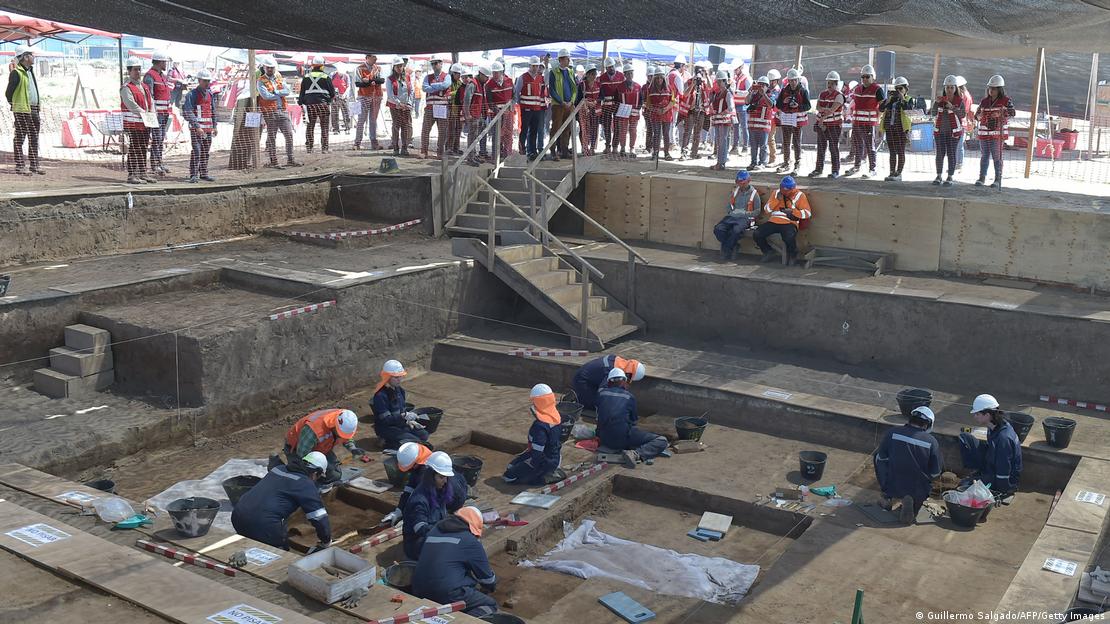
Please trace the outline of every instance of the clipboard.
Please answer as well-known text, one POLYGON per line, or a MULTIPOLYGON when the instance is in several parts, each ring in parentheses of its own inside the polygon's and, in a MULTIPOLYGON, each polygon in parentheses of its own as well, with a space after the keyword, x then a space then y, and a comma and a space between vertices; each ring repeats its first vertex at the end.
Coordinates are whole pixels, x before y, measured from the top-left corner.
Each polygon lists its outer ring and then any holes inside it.
POLYGON ((259 112, 246 112, 244 120, 243 126, 247 128, 257 128, 261 127, 262 114, 259 112))
POLYGON ((627 119, 631 114, 632 108, 632 104, 623 103, 619 105, 615 115, 618 118, 627 119))
POLYGON ((158 119, 157 114, 153 112, 141 112, 140 115, 142 119, 144 126, 151 129, 160 128, 160 125, 158 119))
POLYGON ((448 119, 448 107, 445 105, 433 105, 433 117, 436 119, 448 119))

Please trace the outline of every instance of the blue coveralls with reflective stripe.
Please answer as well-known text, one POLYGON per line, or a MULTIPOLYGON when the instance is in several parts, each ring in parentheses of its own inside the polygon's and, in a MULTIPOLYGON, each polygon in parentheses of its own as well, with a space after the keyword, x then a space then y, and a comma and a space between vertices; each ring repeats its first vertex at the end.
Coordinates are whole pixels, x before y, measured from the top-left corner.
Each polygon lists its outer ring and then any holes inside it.
POLYGON ((932 481, 942 473, 938 441, 925 430, 907 424, 887 431, 882 440, 874 456, 875 473, 884 496, 891 499, 900 499, 907 495, 913 496, 915 505, 915 513, 929 496, 932 481))
POLYGON ((331 541, 331 531, 329 519, 316 484, 306 475, 283 466, 276 466, 262 480, 243 495, 234 508, 231 519, 236 532, 246 537, 280 548, 288 550, 287 533, 287 521, 297 508, 302 509, 306 517, 315 527, 319 541, 325 543, 331 541))

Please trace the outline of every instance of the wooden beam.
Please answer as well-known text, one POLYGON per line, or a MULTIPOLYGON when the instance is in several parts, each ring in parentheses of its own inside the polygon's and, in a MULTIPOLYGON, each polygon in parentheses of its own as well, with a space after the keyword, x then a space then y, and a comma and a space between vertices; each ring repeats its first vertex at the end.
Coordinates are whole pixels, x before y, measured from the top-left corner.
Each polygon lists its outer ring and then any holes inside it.
POLYGON ((797 46, 795 58, 794 67, 801 70, 802 66, 801 62, 803 51, 803 46, 797 46))
POLYGON ((937 96, 937 86, 939 73, 940 61, 941 57, 940 52, 936 52, 935 54, 933 66, 932 78, 930 90, 930 98, 935 100, 937 96))
MULTIPOLYGON (((605 60, 608 56, 608 40, 603 40, 603 46, 601 62, 602 67, 601 68, 601 72, 604 72, 604 64, 605 60)), ((600 71, 599 74, 600 76, 600 71)))
POLYGON ((1024 177, 1027 179, 1031 176, 1031 164, 1035 145, 1037 121, 1041 91, 1042 76, 1044 67, 1045 48, 1038 48, 1035 64, 1035 77, 1034 94, 1032 103, 1031 114, 1028 136, 1028 143, 1026 151, 1026 160, 1024 177))
POLYGON ((1095 114, 1096 98, 1098 87, 1097 77, 1099 68, 1099 53, 1096 52, 1092 54, 1092 63, 1089 84, 1089 89, 1086 118, 1088 122, 1088 134, 1087 159, 1093 158, 1094 136, 1095 134, 1093 125, 1091 122, 1095 114))

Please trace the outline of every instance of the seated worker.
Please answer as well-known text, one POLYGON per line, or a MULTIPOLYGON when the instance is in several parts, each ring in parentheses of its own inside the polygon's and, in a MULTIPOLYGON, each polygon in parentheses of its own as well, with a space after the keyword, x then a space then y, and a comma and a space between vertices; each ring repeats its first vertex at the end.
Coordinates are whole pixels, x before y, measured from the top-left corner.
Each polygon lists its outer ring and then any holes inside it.
POLYGON ((936 416, 928 406, 914 408, 906 425, 888 430, 884 435, 873 457, 876 476, 882 492, 880 507, 890 511, 894 499, 901 499, 899 519, 905 525, 913 524, 922 505, 929 496, 933 482, 942 472, 938 441, 930 433, 936 416))
POLYGON ((750 185, 750 172, 743 170, 736 174, 736 184, 730 196, 726 214, 721 221, 716 224, 713 231, 714 235, 721 244, 721 260, 726 261, 733 260, 744 232, 755 227, 755 220, 761 210, 761 200, 755 188, 750 185))
POLYGON ((233 509, 231 520, 236 533, 283 550, 289 550, 287 538, 287 521, 297 508, 302 509, 307 520, 313 523, 319 541, 313 551, 328 547, 331 541, 331 530, 328 515, 315 482, 328 470, 328 460, 322 453, 314 451, 309 453, 298 462, 274 467, 254 486, 243 495, 233 509))
POLYGON ((1001 498, 1005 499, 1017 490, 1022 470, 1021 444, 1014 429, 1006 419, 995 398, 988 394, 981 394, 975 398, 971 412, 979 425, 988 427, 988 436, 985 442, 979 440, 970 433, 961 433, 959 437, 961 457, 964 467, 975 472, 971 479, 979 479, 1001 498))
MULTIPOLYGON (((407 442, 401 445, 397 453, 398 468, 403 472, 407 472, 409 476, 401 494, 397 508, 385 516, 382 521, 394 526, 402 520, 404 508, 409 498, 419 484, 427 464, 433 453, 427 446, 413 442, 407 442)), ((453 503, 448 507, 448 511, 452 513, 461 507, 465 501, 468 493, 468 486, 462 474, 456 474, 450 478, 450 483, 453 489, 453 503)))
POLYGON ((760 225, 756 230, 753 237, 763 254, 760 262, 769 262, 776 257, 774 250, 767 241, 768 236, 779 233, 786 248, 789 263, 793 263, 797 256, 797 248, 796 239, 799 229, 805 227, 813 214, 805 194, 796 188, 796 183, 793 177, 787 176, 781 180, 780 188, 773 193, 763 211, 769 215, 769 220, 760 225))
POLYGON ((639 361, 620 357, 616 355, 607 355, 588 362, 577 370, 572 382, 572 386, 577 398, 577 402, 583 405, 585 409, 596 409, 597 397, 602 386, 606 384, 607 376, 614 367, 625 371, 632 381, 640 381, 646 375, 646 367, 639 361))
POLYGON ((638 417, 635 398, 628 390, 629 384, 625 371, 619 368, 613 368, 608 376, 608 385, 599 392, 597 410, 598 419, 597 433, 600 439, 600 446, 616 451, 622 452, 627 466, 634 468, 637 461, 648 461, 665 452, 669 444, 665 437, 635 427, 638 417))
POLYGON ((380 376, 380 380, 375 389, 371 403, 374 416, 374 429, 385 449, 397 449, 403 442, 427 442, 429 435, 417 420, 417 414, 406 410, 406 393, 400 384, 407 373, 398 360, 387 360, 383 366, 380 376))
POLYGON ((298 420, 287 432, 284 451, 290 465, 298 464, 310 451, 317 451, 325 455, 328 462, 327 471, 320 483, 329 483, 340 479, 339 460, 332 450, 338 441, 355 457, 360 457, 368 453, 356 445, 353 440, 358 426, 357 416, 352 411, 343 409, 325 409, 314 411, 298 420))
POLYGON ((451 458, 445 452, 437 451, 430 455, 425 465, 432 469, 422 471, 419 484, 408 498, 403 509, 403 549, 406 556, 413 561, 418 561, 426 535, 438 522, 447 516, 449 507, 455 502, 457 491, 448 481, 454 474, 451 458))
POLYGON ((475 507, 467 506, 442 520, 428 532, 424 548, 412 576, 412 591, 415 596, 446 605, 458 601, 465 601, 466 607, 463 612, 474 617, 483 617, 497 612, 497 601, 488 594, 496 589, 496 576, 489 563, 487 555, 479 539, 484 531, 481 511, 475 507))
POLYGON ((519 482, 530 485, 539 485, 560 480, 566 477, 560 475, 559 467, 561 459, 561 417, 556 407, 556 398, 551 388, 545 384, 537 384, 531 389, 532 413, 535 419, 528 432, 529 448, 510 462, 503 476, 504 481, 508 483, 519 482))

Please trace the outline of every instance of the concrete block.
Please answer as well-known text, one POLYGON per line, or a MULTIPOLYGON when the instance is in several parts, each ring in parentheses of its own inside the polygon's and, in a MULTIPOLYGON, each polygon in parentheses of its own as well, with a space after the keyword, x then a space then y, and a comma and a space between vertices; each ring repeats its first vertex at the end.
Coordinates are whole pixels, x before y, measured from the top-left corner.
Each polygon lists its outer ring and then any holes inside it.
POLYGON ((807 231, 810 243, 814 245, 854 249, 856 245, 860 203, 860 195, 855 193, 815 190, 805 190, 814 215, 807 231))
POLYGON ((939 270, 944 206, 944 200, 937 198, 911 197, 896 197, 873 195, 860 195, 858 224, 855 248, 864 250, 890 252, 895 254, 895 269, 911 271, 935 271, 939 270))
POLYGON ((648 237, 650 241, 690 247, 701 247, 705 216, 706 179, 689 176, 652 176, 650 184, 650 221, 648 237))
POLYGON ((64 333, 65 339, 65 346, 71 349, 92 352, 100 352, 107 348, 112 340, 108 331, 82 324, 66 326, 64 333))
POLYGON ((84 377, 69 375, 50 369, 36 369, 33 374, 34 387, 36 391, 52 398, 68 398, 84 396, 105 389, 114 382, 114 368, 84 377))
MULTIPOLYGON (((591 174, 586 177, 585 200, 585 212, 620 239, 645 240, 648 236, 649 226, 650 178, 642 176, 591 174)), ((595 227, 586 222, 584 226, 584 235, 591 237, 600 237, 604 235, 595 227)))
POLYGON ((1097 505, 1091 503, 1077 502, 1076 497, 1082 490, 1110 496, 1107 486, 1110 482, 1110 463, 1085 457, 1080 461, 1068 482, 1067 486, 1048 519, 1047 524, 1054 527, 1084 531, 1098 535, 1102 529, 1108 510, 1108 503, 1097 505))
POLYGON ((112 352, 110 348, 104 349, 98 352, 77 351, 68 347, 59 347, 50 350, 50 365, 52 369, 67 375, 83 377, 108 370, 113 368, 112 352))

